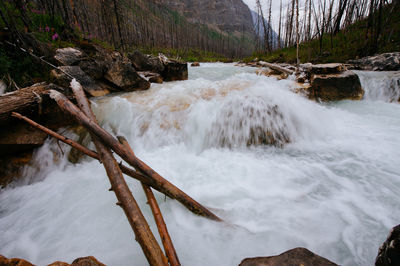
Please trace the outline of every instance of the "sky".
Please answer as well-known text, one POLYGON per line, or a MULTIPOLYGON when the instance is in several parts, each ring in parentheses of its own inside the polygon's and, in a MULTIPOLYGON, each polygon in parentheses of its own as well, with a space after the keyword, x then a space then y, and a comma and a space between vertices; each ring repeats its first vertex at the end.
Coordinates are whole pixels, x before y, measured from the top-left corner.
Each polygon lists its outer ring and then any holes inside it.
MULTIPOLYGON (((272 10, 271 14, 272 22, 272 26, 274 30, 278 28, 279 20, 280 4, 280 0, 272 0, 272 10)), ((248 5, 251 10, 257 11, 256 6, 256 0, 241 0, 248 5)), ((268 0, 260 0, 260 2, 263 8, 264 16, 267 17, 267 14, 268 0)), ((289 0, 282 0, 283 9, 283 13, 286 10, 287 4, 291 1, 289 0)), ((299 8, 303 8, 305 0, 299 0, 299 8)))

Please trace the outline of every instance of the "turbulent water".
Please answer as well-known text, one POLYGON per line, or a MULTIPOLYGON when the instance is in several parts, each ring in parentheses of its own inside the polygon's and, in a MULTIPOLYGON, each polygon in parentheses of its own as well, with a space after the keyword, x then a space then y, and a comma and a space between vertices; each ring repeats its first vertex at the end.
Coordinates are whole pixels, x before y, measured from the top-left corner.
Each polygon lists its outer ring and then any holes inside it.
MULTIPOLYGON (((225 222, 219 223, 195 216, 175 201, 156 194, 182 265, 237 265, 245 257, 274 255, 301 245, 341 265, 373 265, 379 245, 384 241, 390 228, 400 222, 400 179, 400 104, 392 103, 399 92, 398 82, 387 73, 358 72, 366 92, 364 101, 344 101, 323 105, 308 100, 292 92, 296 84, 291 80, 282 80, 256 75, 253 69, 220 64, 204 64, 199 68, 189 68, 189 80, 151 86, 151 90, 95 99, 94 109, 103 126, 114 134, 123 135, 129 140, 136 154, 166 178, 223 218, 225 222)), ((86 159, 75 165, 68 162, 65 155, 58 159, 59 149, 54 142, 49 141, 36 153, 36 166, 25 168, 25 181, 0 191, 0 253, 8 257, 22 257, 42 266, 57 260, 70 262, 76 257, 92 255, 108 265, 147 265, 146 260, 121 209, 115 205, 115 195, 108 191, 109 185, 104 169, 97 161, 86 159)), ((127 180, 154 232, 156 227, 140 186, 135 180, 127 180)))

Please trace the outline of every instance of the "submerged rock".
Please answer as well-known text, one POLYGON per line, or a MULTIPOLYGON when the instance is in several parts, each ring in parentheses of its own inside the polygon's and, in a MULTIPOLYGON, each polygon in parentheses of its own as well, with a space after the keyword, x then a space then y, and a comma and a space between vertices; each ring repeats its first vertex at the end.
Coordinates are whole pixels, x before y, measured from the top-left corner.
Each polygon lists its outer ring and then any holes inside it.
POLYGON ((383 71, 393 71, 400 70, 400 52, 395 52, 391 53, 386 53, 373 56, 366 57, 359 59, 353 60, 349 60, 348 63, 354 65, 352 66, 356 69, 362 70, 383 71))
POLYGON ((311 85, 308 89, 308 94, 309 98, 317 100, 328 101, 335 101, 349 99, 354 100, 358 100, 362 99, 364 92, 361 86, 359 78, 354 72, 350 71, 346 71, 339 74, 317 75, 313 75, 311 78, 311 85))
POLYGON ((238 266, 290 266, 294 265, 311 266, 336 266, 338 265, 320 256, 315 254, 307 249, 303 248, 295 248, 285 252, 279 255, 275 256, 264 257, 248 258, 244 259, 238 266))
POLYGON ((389 234, 386 240, 381 246, 379 249, 375 264, 377 266, 396 266, 400 265, 400 225, 398 225, 392 229, 389 234))
POLYGON ((200 65, 200 63, 198 62, 194 62, 190 65, 193 67, 199 67, 200 65))
POLYGON ((212 125, 207 141, 209 146, 216 146, 232 148, 244 146, 270 145, 280 147, 290 142, 290 136, 289 129, 286 123, 286 119, 279 106, 266 103, 260 99, 252 99, 246 105, 239 99, 235 99, 224 104, 217 115, 217 119, 212 125))

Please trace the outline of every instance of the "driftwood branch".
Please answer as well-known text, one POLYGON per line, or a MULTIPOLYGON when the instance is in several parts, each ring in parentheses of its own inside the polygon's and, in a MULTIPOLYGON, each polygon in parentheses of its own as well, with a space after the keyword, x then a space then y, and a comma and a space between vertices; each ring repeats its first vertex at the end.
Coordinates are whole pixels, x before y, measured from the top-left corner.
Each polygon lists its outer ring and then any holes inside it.
MULTIPOLYGON (((150 187, 142 182, 142 186, 151 209, 162 241, 166 255, 169 261, 171 266, 179 266, 181 265, 169 234, 158 204, 156 199, 150 187)), ((120 136, 118 138, 119 142, 123 145, 128 149, 132 150, 127 140, 124 137, 120 136)))
POLYGON ((259 65, 266 67, 268 67, 279 72, 285 73, 289 75, 291 75, 295 72, 293 71, 288 69, 275 64, 270 63, 262 61, 261 62, 260 60, 259 65))
MULTIPOLYGON (((119 206, 123 209, 139 243, 150 265, 168 265, 168 262, 160 247, 150 229, 138 205, 124 179, 121 171, 117 162, 113 156, 111 150, 107 147, 91 132, 92 139, 95 145, 101 160, 105 168, 111 184, 111 188, 115 193, 117 197, 119 206)), ((82 111, 90 118, 93 123, 97 124, 96 119, 90 108, 89 103, 79 83, 76 83, 75 86, 72 86, 76 99, 82 111)))
POLYGON ((78 107, 69 101, 64 95, 57 91, 52 90, 50 93, 50 97, 55 100, 62 110, 73 117, 81 124, 105 143, 124 160, 132 166, 148 176, 153 182, 157 183, 158 187, 165 189, 174 195, 174 198, 181 202, 185 202, 185 206, 190 206, 191 211, 197 214, 217 221, 222 221, 221 219, 182 191, 157 173, 146 164, 135 156, 132 151, 130 151, 117 141, 113 136, 103 129, 94 121, 81 112, 78 107))

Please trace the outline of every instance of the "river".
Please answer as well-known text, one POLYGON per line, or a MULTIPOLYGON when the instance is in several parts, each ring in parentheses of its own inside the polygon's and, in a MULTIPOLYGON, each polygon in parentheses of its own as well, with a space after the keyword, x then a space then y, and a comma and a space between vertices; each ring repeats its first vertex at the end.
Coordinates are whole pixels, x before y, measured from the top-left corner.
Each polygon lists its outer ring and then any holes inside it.
MULTIPOLYGON (((123 135, 128 139, 137 156, 181 189, 224 219, 223 223, 214 222, 194 215, 175 201, 155 193, 182 265, 237 265, 246 257, 275 255, 292 248, 302 246, 341 265, 373 265, 379 245, 384 241, 390 229, 400 222, 400 140, 400 105, 391 101, 400 94, 399 74, 364 72, 358 72, 366 93, 363 101, 343 101, 326 104, 315 103, 291 91, 296 88, 294 81, 255 75, 255 69, 217 63, 189 69, 189 80, 153 85, 148 91, 121 94, 95 99, 93 108, 103 127, 114 134, 123 135), (260 128, 270 133, 276 141, 276 146, 261 145, 257 133, 260 128)), ((121 208, 116 205, 115 195, 108 191, 109 183, 102 165, 91 159, 84 159, 77 164, 70 164, 67 159, 68 147, 62 146, 63 156, 54 140, 48 140, 44 146, 36 152, 33 165, 24 169, 24 179, 0 192, 0 254, 9 257, 20 257, 39 265, 46 265, 57 260, 69 262, 78 257, 92 255, 107 265, 148 265, 121 208)), ((134 179, 126 179, 154 232, 156 228, 140 185, 134 179)), ((77 139, 72 131, 66 131, 67 136, 77 139)))

